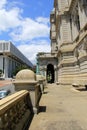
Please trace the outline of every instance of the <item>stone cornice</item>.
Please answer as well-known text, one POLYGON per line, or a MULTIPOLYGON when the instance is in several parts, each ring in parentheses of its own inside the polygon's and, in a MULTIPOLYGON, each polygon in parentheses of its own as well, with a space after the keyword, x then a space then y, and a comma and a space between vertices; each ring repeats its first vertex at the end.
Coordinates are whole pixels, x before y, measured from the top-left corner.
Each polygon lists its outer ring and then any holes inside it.
POLYGON ((79 47, 79 45, 84 38, 85 37, 87 36, 87 32, 86 30, 83 34, 82 36, 81 34, 81 38, 80 36, 78 41, 74 43, 74 50, 78 45, 79 47))
POLYGON ((33 84, 34 85, 38 83, 38 81, 30 80, 17 80, 13 81, 13 84, 33 84))
POLYGON ((70 44, 72 45, 66 45, 61 47, 60 50, 62 53, 67 52, 72 52, 74 49, 74 44, 70 44))
POLYGON ((71 64, 73 65, 77 62, 79 62, 77 61, 81 62, 87 59, 87 54, 82 54, 84 55, 80 55, 78 58, 78 59, 74 57, 75 58, 70 59, 72 58, 65 60, 66 59, 61 60, 59 64, 58 63, 58 67, 65 65, 67 66, 71 64))
POLYGON ((73 64, 78 60, 75 58, 70 59, 72 58, 65 60, 66 59, 61 60, 59 64, 58 65, 59 68, 61 65, 67 64, 65 65, 73 64))
POLYGON ((85 31, 82 35, 81 33, 81 37, 79 33, 78 37, 78 41, 74 41, 71 45, 71 42, 68 46, 67 44, 69 43, 63 44, 62 45, 60 48, 58 53, 61 52, 62 53, 67 52, 65 53, 74 51, 75 48, 78 47, 81 42, 87 35, 87 31, 85 31))

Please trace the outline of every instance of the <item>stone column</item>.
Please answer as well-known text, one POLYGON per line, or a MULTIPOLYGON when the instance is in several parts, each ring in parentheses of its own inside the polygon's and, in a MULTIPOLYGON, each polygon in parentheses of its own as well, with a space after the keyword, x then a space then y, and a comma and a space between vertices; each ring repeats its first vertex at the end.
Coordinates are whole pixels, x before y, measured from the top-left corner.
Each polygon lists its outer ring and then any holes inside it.
POLYGON ((58 73, 57 68, 58 67, 54 66, 54 70, 55 76, 55 83, 59 82, 58 81, 58 73))
POLYGON ((8 78, 8 70, 9 72, 8 65, 8 57, 6 56, 4 56, 4 72, 5 78, 8 78))
POLYGON ((16 78, 13 82, 14 86, 15 86, 15 90, 18 91, 22 90, 26 90, 30 92, 30 97, 32 105, 32 107, 34 114, 37 114, 38 112, 39 104, 39 100, 41 96, 40 85, 38 81, 36 81, 36 76, 34 72, 28 69, 24 69, 24 70, 19 71, 16 76, 16 78))
POLYGON ((46 70, 47 71, 46 65, 44 68, 44 73, 46 75, 44 75, 46 79, 47 74, 46 70))
POLYGON ((61 34, 61 41, 62 39, 61 44, 67 43, 70 43, 72 39, 71 38, 71 34, 70 21, 70 15, 68 14, 64 14, 66 15, 61 15, 61 31, 60 29, 61 33, 60 36, 61 34))

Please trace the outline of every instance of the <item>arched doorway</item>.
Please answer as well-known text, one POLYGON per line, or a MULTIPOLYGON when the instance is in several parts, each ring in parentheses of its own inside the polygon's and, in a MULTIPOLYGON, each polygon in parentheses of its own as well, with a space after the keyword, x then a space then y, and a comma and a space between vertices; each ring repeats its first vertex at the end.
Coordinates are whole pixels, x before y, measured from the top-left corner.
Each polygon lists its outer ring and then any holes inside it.
POLYGON ((50 83, 54 83, 54 66, 52 64, 48 64, 47 67, 47 82, 50 83))

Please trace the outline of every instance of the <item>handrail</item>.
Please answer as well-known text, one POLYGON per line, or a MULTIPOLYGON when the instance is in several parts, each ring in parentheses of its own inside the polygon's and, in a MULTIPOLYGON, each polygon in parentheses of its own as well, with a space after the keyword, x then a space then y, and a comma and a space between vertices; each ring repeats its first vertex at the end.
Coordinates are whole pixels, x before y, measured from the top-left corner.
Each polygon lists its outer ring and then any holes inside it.
POLYGON ((1 100, 0 101, 0 130, 22 130, 26 123, 26 122, 29 118, 31 112, 29 111, 31 111, 28 104, 29 100, 29 92, 25 90, 24 90, 17 92, 1 100))

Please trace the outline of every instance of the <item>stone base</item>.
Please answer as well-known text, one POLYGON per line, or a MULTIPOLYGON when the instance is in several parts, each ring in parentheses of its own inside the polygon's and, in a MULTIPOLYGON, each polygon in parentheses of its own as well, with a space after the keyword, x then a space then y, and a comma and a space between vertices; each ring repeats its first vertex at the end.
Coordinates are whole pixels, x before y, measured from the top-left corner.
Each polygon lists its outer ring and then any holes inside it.
POLYGON ((34 114, 38 114, 38 108, 34 107, 33 106, 33 110, 34 114))

